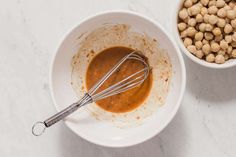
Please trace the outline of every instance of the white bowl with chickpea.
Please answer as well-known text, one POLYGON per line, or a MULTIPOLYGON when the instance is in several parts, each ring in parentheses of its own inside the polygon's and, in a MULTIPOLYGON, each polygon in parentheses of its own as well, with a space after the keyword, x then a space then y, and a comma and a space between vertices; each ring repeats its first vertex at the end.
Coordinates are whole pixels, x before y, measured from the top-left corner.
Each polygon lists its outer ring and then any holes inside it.
POLYGON ((233 67, 231 66, 236 66, 236 2, 233 0, 182 0, 176 9, 174 23, 174 33, 180 47, 183 52, 192 60, 197 63, 206 67, 214 68, 219 69, 233 67))

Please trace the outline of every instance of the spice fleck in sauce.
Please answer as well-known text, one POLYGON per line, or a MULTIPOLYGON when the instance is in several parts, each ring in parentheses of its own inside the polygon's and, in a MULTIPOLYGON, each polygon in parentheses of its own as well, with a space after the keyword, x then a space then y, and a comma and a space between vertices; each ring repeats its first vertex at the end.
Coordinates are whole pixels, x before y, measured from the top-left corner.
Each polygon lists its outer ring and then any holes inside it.
MULTIPOLYGON (((152 73, 150 73, 146 80, 140 85, 125 92, 97 101, 96 104, 105 110, 111 112, 118 113, 127 112, 132 110, 136 108, 142 104, 149 93, 152 85, 152 73)), ((96 55, 91 61, 87 70, 86 79, 86 84, 88 90, 107 73, 118 61, 128 54, 135 50, 125 47, 113 47, 104 50, 96 55)), ((144 65, 139 61, 131 59, 133 60, 128 60, 124 62, 120 68, 113 74, 109 78, 98 90, 97 92, 101 91, 132 74, 144 68, 144 65)))

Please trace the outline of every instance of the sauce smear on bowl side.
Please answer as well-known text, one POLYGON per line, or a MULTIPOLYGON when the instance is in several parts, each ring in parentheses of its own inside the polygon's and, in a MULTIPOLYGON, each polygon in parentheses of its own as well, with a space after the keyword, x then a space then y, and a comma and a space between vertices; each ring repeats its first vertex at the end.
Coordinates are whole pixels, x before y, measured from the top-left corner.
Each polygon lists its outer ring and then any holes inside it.
MULTIPOLYGON (((152 84, 152 72, 150 71, 149 75, 145 81, 140 85, 125 92, 97 101, 96 104, 105 110, 110 112, 117 113, 129 112, 141 105, 149 94, 152 84)), ((86 86, 88 90, 107 73, 115 64, 125 56, 134 51, 132 48, 122 47, 118 47, 113 47, 106 49, 99 53, 93 58, 88 67, 86 75, 86 86)), ((144 65, 140 61, 132 60, 126 60, 121 66, 115 73, 110 76, 98 90, 97 92, 99 92, 118 82, 132 74, 144 68, 144 65)))

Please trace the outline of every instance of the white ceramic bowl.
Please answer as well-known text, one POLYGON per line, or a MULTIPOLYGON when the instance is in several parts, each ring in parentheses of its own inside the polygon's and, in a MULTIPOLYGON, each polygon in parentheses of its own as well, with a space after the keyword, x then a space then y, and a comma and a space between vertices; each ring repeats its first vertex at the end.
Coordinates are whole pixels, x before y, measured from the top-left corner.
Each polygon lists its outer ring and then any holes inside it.
POLYGON ((171 17, 175 18, 172 20, 173 31, 176 41, 177 39, 178 44, 180 47, 183 53, 189 58, 196 63, 206 67, 218 69, 230 68, 231 67, 236 66, 236 59, 231 59, 227 61, 223 64, 219 64, 206 62, 207 61, 198 58, 190 53, 186 48, 183 43, 182 39, 180 37, 177 27, 178 13, 181 8, 183 4, 184 0, 179 0, 179 5, 175 8, 174 15, 171 17))
MULTIPOLYGON (((91 31, 105 23, 120 23, 129 25, 138 29, 152 36, 157 38, 161 48, 166 49, 171 59, 173 70, 173 75, 171 80, 170 89, 165 104, 161 107, 146 121, 140 126, 122 129, 109 125, 105 122, 96 120, 83 110, 78 111, 80 114, 80 118, 75 120, 65 120, 66 125, 76 134, 85 139, 93 143, 100 145, 112 147, 124 147, 134 145, 145 141, 151 138, 163 130, 172 119, 178 110, 185 89, 186 79, 186 75, 184 63, 181 53, 179 50, 177 45, 159 23, 141 15, 136 13, 124 11, 110 11, 101 13, 88 18, 71 30, 69 32, 62 41, 53 59, 52 63, 50 79, 50 87, 51 93, 55 106, 58 111, 78 100, 77 99, 76 95, 71 86, 71 59, 78 51, 79 45, 76 38, 84 32, 91 31)), ((74 116, 72 113, 69 118, 74 116)))

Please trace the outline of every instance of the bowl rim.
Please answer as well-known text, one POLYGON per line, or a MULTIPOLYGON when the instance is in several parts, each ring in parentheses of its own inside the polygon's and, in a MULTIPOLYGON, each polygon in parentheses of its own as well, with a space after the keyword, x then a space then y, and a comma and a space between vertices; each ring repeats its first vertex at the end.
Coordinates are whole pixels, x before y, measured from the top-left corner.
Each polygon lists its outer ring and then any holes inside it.
POLYGON ((100 12, 87 17, 78 23, 73 27, 67 31, 58 44, 51 59, 50 71, 49 74, 49 84, 50 94, 54 105, 57 111, 60 111, 59 106, 56 102, 54 95, 53 84, 53 79, 52 81, 54 64, 56 57, 62 44, 70 34, 71 33, 80 25, 84 23, 89 20, 91 20, 94 18, 108 14, 123 14, 136 16, 148 21, 152 23, 162 31, 170 41, 175 49, 180 63, 181 75, 182 79, 181 81, 180 94, 178 100, 175 105, 172 112, 171 112, 165 121, 163 121, 163 125, 152 134, 149 135, 144 138, 140 138, 140 140, 136 140, 135 142, 124 143, 120 144, 112 144, 97 140, 92 140, 78 133, 77 132, 74 128, 68 125, 65 120, 63 120, 68 128, 77 135, 86 140, 97 145, 108 147, 112 147, 117 148, 133 146, 144 142, 150 139, 160 133, 170 122, 173 119, 177 112, 179 108, 185 91, 186 83, 186 70, 184 60, 181 52, 177 44, 173 38, 169 34, 158 22, 146 16, 136 12, 124 10, 109 10, 101 12, 100 12))
POLYGON ((172 17, 174 17, 174 20, 170 20, 172 21, 172 26, 173 26, 172 30, 176 40, 182 52, 191 60, 196 63, 204 67, 215 69, 224 69, 229 68, 235 66, 236 66, 236 58, 235 61, 227 62, 227 61, 223 64, 210 63, 204 60, 198 58, 189 52, 184 45, 182 39, 180 37, 179 32, 177 28, 178 14, 178 12, 183 4, 184 0, 179 0, 179 2, 175 8, 175 11, 174 9, 172 17))

